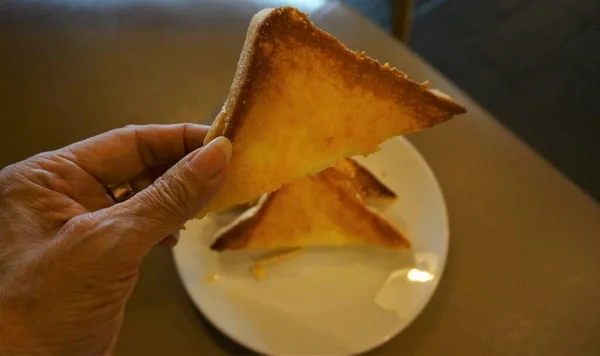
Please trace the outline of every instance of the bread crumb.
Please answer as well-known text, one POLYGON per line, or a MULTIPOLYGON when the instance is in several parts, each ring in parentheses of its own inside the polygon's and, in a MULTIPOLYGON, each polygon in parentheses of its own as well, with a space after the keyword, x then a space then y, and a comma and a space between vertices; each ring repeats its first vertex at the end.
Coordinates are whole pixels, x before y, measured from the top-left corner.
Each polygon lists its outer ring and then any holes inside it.
POLYGON ((454 101, 453 98, 448 95, 437 89, 429 89, 428 91, 435 95, 439 97, 450 101, 454 101))
POLYGON ((291 16, 294 21, 297 21, 304 22, 304 20, 300 14, 299 11, 295 10, 293 10, 291 16))
POLYGON ((259 280, 264 280, 265 276, 264 269, 262 265, 263 264, 257 263, 251 267, 251 272, 254 277, 259 280))
POLYGON ((220 275, 216 274, 213 273, 208 275, 205 280, 205 284, 210 284, 216 281, 220 278, 220 275))

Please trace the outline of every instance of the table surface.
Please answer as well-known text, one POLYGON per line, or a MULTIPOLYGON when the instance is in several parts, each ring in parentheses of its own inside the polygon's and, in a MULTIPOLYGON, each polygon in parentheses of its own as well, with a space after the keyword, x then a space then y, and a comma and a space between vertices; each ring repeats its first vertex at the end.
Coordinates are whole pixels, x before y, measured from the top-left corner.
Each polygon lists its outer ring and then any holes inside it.
MULTIPOLYGON (((431 166, 439 180, 447 202, 451 227, 450 254, 443 279, 429 305, 407 330, 370 354, 504 355, 509 354, 600 354, 600 258, 600 206, 498 123, 489 114, 427 64, 375 26, 337 2, 315 1, 287 1, 310 13, 312 20, 354 49, 360 49, 403 70, 416 80, 426 80, 466 105, 470 113, 440 127, 409 137, 431 166)), ((48 2, 0 3, 0 167, 38 152, 56 148, 115 127, 131 124, 210 121, 210 116, 228 92, 249 19, 260 7, 277 5, 278 1, 184 0, 58 1, 48 2)), ((170 251, 157 248, 143 263, 140 279, 128 307, 116 355, 198 355, 246 354, 250 353, 212 328, 193 307, 177 276, 170 251)))

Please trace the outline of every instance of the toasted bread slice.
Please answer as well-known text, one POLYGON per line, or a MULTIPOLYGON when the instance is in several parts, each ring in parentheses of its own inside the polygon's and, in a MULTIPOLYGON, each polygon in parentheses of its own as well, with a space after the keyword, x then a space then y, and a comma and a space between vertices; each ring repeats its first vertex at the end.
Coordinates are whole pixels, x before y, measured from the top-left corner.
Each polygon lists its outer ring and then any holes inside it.
POLYGON ((353 159, 349 158, 339 160, 334 167, 348 176, 354 184, 359 193, 363 196, 368 203, 391 203, 396 199, 397 195, 385 185, 371 172, 353 159))
POLYGON ((258 250, 268 250, 312 246, 377 245, 388 248, 409 248, 409 242, 393 225, 380 215, 368 209, 353 183, 342 173, 333 168, 329 168, 314 176, 310 176, 290 184, 286 184, 278 191, 265 195, 257 205, 247 211, 232 223, 219 232, 211 248, 218 251, 243 249, 258 250))
POLYGON ((377 150, 380 143, 393 136, 408 134, 445 122, 454 116, 465 112, 465 108, 444 96, 434 94, 424 86, 408 79, 406 75, 388 65, 383 65, 361 53, 351 51, 335 38, 314 26, 303 13, 292 7, 261 10, 251 21, 229 96, 206 137, 205 144, 218 136, 225 136, 232 141, 234 149, 225 186, 208 206, 206 211, 217 211, 257 198, 262 194, 274 191, 285 184, 330 167, 339 159, 356 155, 367 155, 377 150))

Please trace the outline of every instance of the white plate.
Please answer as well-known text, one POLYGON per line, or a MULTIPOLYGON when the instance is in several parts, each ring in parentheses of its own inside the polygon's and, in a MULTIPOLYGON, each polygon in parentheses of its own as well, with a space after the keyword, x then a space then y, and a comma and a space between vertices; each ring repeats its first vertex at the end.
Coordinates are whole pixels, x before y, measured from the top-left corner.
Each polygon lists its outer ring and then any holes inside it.
POLYGON ((401 137, 386 141, 379 152, 359 161, 365 165, 398 195, 398 199, 385 213, 407 236, 412 244, 411 250, 396 252, 364 247, 321 249, 308 249, 283 262, 266 268, 266 279, 260 282, 250 275, 249 270, 253 255, 245 252, 214 253, 208 247, 219 224, 210 218, 188 222, 174 251, 175 262, 185 288, 200 311, 221 331, 247 347, 261 353, 273 355, 346 355, 364 352, 385 342, 408 326, 426 305, 438 285, 447 256, 449 233, 445 204, 438 183, 425 161, 409 142, 401 137), (221 277, 209 284, 206 278, 213 273, 221 277))

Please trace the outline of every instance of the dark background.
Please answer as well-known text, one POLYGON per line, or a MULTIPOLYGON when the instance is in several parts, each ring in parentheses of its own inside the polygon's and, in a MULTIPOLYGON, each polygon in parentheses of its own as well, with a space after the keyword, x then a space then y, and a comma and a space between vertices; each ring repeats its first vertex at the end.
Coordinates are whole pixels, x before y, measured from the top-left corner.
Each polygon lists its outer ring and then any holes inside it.
MULTIPOLYGON (((416 0, 409 46, 483 105, 500 121, 596 199, 600 201, 600 0, 416 0)), ((386 29, 391 29, 390 0, 344 0, 349 4, 386 29)))

